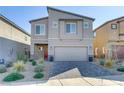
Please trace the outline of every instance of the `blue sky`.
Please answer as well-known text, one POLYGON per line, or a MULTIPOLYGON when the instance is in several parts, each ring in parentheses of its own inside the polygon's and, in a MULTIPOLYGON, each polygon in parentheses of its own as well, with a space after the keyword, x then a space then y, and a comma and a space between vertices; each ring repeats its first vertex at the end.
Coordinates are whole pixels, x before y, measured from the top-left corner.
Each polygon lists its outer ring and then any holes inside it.
MULTIPOLYGON (((120 6, 110 7, 104 6, 106 7, 102 6, 101 7, 99 6, 61 6, 57 7, 53 7, 56 8, 64 10, 71 12, 77 13, 82 15, 91 17, 95 18, 93 29, 94 27, 94 29, 102 24, 107 21, 118 17, 124 16, 124 7, 120 6)), ((47 14, 47 10, 45 6, 26 6, 28 7, 20 6, 21 7, 13 6, 14 7, 10 6, 4 6, 2 7, 1 5, 0 9, 0 13, 7 17, 9 19, 14 22, 21 27, 26 30, 26 31, 30 33, 30 27, 31 29, 29 22, 29 20, 35 19, 49 15, 47 14)))

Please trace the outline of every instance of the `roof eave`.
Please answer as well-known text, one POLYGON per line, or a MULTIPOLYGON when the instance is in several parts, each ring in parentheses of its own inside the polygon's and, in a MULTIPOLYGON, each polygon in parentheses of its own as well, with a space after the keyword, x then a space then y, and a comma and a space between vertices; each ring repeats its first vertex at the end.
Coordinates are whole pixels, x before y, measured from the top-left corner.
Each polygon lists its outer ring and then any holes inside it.
POLYGON ((20 27, 10 20, 1 14, 0 15, 1 20, 2 19, 16 28, 20 30, 24 33, 28 35, 28 36, 32 36, 30 34, 20 27))
POLYGON ((46 19, 48 19, 48 16, 44 17, 36 19, 30 20, 29 23, 30 23, 41 20, 46 19))
MULTIPOLYGON (((113 21, 120 20, 118 19, 124 18, 124 16, 120 17, 119 17, 108 21, 104 23, 95 29, 93 32, 97 32, 95 31, 97 30, 103 26, 113 21)), ((117 23, 120 22, 122 21, 117 21, 117 23)), ((123 21, 124 21, 124 20, 123 19, 123 21)))
POLYGON ((66 13, 77 16, 82 17, 89 19, 93 21, 96 19, 94 18, 93 18, 85 16, 78 14, 66 11, 57 9, 52 7, 47 6, 47 9, 48 13, 50 12, 48 11, 49 9, 62 12, 66 13))

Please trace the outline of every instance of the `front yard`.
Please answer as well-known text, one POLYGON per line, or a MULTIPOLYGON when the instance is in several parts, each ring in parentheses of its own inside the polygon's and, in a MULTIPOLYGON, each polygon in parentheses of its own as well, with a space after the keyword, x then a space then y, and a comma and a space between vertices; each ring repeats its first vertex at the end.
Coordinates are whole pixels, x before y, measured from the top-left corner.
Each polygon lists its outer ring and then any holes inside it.
POLYGON ((42 62, 41 64, 40 60, 33 61, 32 60, 30 61, 25 62, 21 61, 14 62, 14 63, 11 67, 7 67, 3 65, 0 64, 0 73, 1 71, 0 76, 0 84, 8 83, 13 82, 24 82, 35 81, 39 81, 48 80, 48 72, 52 65, 51 63, 47 62, 42 62))
POLYGON ((94 65, 95 64, 101 67, 102 68, 103 68, 117 75, 119 75, 124 74, 124 61, 120 60, 122 61, 117 60, 113 60, 109 61, 104 59, 95 59, 94 65))

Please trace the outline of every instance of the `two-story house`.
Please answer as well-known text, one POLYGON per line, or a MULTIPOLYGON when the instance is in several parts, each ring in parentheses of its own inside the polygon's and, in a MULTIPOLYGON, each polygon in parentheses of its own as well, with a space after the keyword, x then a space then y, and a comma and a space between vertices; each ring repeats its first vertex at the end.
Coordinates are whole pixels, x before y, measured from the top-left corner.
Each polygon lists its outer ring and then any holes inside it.
POLYGON ((48 17, 45 17, 33 20, 30 21, 31 25, 31 56, 37 58, 42 56, 43 54, 45 59, 52 57, 54 58, 54 61, 88 61, 89 56, 93 56, 93 47, 92 43, 93 41, 93 37, 92 24, 94 20, 94 18, 92 18, 85 16, 69 12, 53 8, 49 7, 47 7, 48 15, 48 17))
POLYGON ((111 20, 108 21, 103 24, 94 30, 95 37, 94 38, 94 50, 95 56, 105 55, 106 54, 107 56, 110 50, 113 53, 111 54, 114 58, 118 58, 119 59, 124 58, 124 17, 121 17, 111 20))
POLYGON ((30 52, 29 54, 30 48, 30 34, 29 34, 23 29, 9 19, 4 16, 1 13, 0 15, 0 60, 10 61, 16 60, 18 54, 28 54, 29 56, 30 52))

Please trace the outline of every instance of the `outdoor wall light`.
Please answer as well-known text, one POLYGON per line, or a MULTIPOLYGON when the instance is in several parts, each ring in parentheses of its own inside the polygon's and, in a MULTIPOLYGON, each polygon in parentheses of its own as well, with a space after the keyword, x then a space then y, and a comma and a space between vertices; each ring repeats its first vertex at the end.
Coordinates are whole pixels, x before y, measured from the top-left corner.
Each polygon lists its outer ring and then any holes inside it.
POLYGON ((52 46, 50 46, 50 50, 52 50, 52 46))

